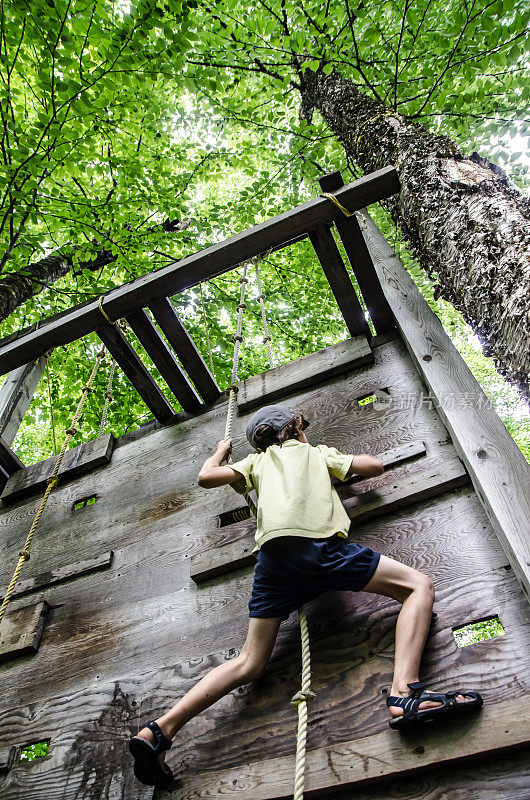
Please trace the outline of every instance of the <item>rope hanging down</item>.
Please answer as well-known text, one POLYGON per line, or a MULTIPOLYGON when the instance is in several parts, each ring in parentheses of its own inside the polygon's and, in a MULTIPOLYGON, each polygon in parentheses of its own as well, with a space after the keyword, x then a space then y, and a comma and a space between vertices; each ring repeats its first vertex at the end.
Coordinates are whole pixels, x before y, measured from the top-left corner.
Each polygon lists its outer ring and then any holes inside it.
MULTIPOLYGON (((297 707, 298 717, 297 740, 293 800, 303 800, 305 777, 307 730, 308 715, 307 710, 307 700, 316 697, 311 690, 311 676, 309 635, 305 611, 301 608, 299 614, 301 637, 302 663, 302 677, 300 690, 291 698, 291 703, 297 707)), ((231 437, 235 404, 237 393, 237 373, 242 335, 242 329, 243 313, 246 309, 245 301, 247 264, 244 265, 242 278, 240 278, 241 286, 240 300, 237 307, 238 313, 236 332, 233 338, 235 343, 231 385, 228 389, 229 399, 225 432, 225 440, 231 437)), ((269 367, 274 368, 274 362, 264 301, 265 297, 262 291, 259 264, 262 259, 258 256, 254 261, 258 294, 257 298, 260 304, 263 328, 263 341, 267 348, 269 367)), ((245 493, 245 498, 252 514, 256 517, 257 510, 255 505, 249 496, 245 493)), ((229 456, 228 463, 232 460, 229 456)))
POLYGON ((37 510, 22 550, 19 554, 19 558, 9 585, 0 608, 0 623, 3 618, 8 604, 12 596, 17 581, 24 562, 30 558, 30 545, 35 532, 50 495, 58 482, 58 474, 70 440, 77 432, 77 425, 87 398, 92 391, 92 386, 101 361, 105 355, 105 350, 103 349, 98 352, 89 380, 84 388, 76 410, 70 426, 66 431, 66 436, 54 466, 53 472, 48 481, 45 493, 37 510))

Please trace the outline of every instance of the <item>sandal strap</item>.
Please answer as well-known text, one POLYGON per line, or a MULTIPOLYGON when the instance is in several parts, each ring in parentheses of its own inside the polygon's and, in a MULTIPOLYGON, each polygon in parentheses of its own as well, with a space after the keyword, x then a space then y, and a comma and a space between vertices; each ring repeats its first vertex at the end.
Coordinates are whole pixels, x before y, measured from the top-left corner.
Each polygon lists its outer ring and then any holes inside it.
POLYGON ((160 753, 170 749, 172 746, 172 741, 165 736, 160 727, 155 721, 150 721, 144 726, 151 730, 155 738, 156 744, 154 748, 155 753, 160 754, 160 753))

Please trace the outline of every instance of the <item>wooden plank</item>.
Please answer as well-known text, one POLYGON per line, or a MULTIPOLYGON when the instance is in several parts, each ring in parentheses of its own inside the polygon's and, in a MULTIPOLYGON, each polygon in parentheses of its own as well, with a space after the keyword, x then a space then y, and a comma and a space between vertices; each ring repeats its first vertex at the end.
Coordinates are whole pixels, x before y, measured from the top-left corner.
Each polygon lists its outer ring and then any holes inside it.
POLYGON ((358 336, 303 357, 295 361, 274 368, 252 377, 238 384, 238 411, 243 413, 259 405, 264 405, 276 399, 302 390, 359 367, 373 362, 374 357, 365 336, 358 336))
POLYGON ((10 373, 0 389, 0 437, 7 445, 11 446, 13 442, 42 375, 47 359, 42 355, 38 360, 33 360, 10 373))
POLYGON ((13 608, 8 607, 2 622, 0 644, 0 663, 35 653, 38 651, 44 628, 49 607, 46 601, 42 600, 36 604, 13 608))
POLYGON ((172 304, 168 298, 163 298, 150 304, 150 309, 161 329, 178 356, 182 364, 206 403, 213 403, 220 397, 221 391, 214 378, 181 321, 172 304))
MULTIPOLYGON (((66 452, 59 473, 59 482, 61 483, 98 468, 109 463, 111 459, 115 441, 111 433, 84 443, 66 452)), ((48 480, 52 474, 56 460, 56 455, 43 461, 20 470, 13 474, 9 479, 1 496, 2 503, 12 503, 30 495, 44 491, 48 480)))
MULTIPOLYGON (((448 449, 447 456, 442 460, 438 458, 430 460, 424 458, 410 474, 402 476, 384 474, 375 478, 365 479, 354 486, 345 485, 339 494, 350 519, 356 524, 416 503, 463 485, 470 479, 459 460, 448 449)), ((254 563, 256 556, 253 552, 254 544, 255 520, 249 520, 240 524, 240 529, 247 531, 241 539, 193 555, 190 561, 190 576, 197 584, 211 578, 254 563)))
MULTIPOLYGON (((370 315, 372 321, 377 333, 384 333, 395 328, 395 323, 392 311, 383 291, 359 225, 356 216, 347 217, 341 214, 334 222, 349 260, 370 315)), ((332 193, 341 188, 344 184, 341 174, 337 171, 321 177, 319 183, 323 191, 332 193)))
MULTIPOLYGON (((337 744, 331 747, 310 750, 307 755, 305 797, 316 797, 333 788, 361 787, 372 781, 412 774, 428 769, 434 761, 438 764, 454 764, 470 758, 479 753, 492 755, 528 745, 530 738, 530 694, 525 696, 485 706, 480 713, 459 718, 458 724, 449 722, 435 726, 426 726, 421 730, 401 736, 390 729, 375 735, 337 744)), ((288 756, 261 761, 250 765, 242 764, 236 768, 215 770, 209 773, 188 772, 184 781, 175 789, 157 792, 157 800, 198 800, 219 795, 225 800, 239 800, 243 796, 258 800, 283 800, 292 797, 294 758, 288 756)))
POLYGON ((157 368, 170 389, 185 410, 191 413, 199 411, 202 405, 201 401, 194 389, 186 378, 173 354, 169 349, 144 310, 140 309, 133 314, 128 315, 127 320, 131 328, 157 368))
MULTIPOLYGON (((395 466, 409 460, 426 454, 426 449, 425 444, 421 441, 415 441, 390 449, 376 455, 381 460, 386 470, 390 467, 395 466)), ((337 481, 336 485, 349 485, 365 480, 361 475, 353 475, 349 480, 342 482, 337 481)))
MULTIPOLYGON (((113 321, 151 303, 155 300, 171 296, 203 281, 227 272, 238 264, 256 255, 268 252, 270 248, 288 242, 320 225, 329 224, 342 213, 329 200, 319 197, 256 226, 161 269, 151 272, 111 292, 105 297, 104 306, 106 313, 113 321)), ((0 348, 0 375, 42 355, 51 348, 77 339, 96 329, 101 323, 102 317, 98 300, 85 304, 57 318, 51 323, 43 323, 38 329, 0 348)), ((336 195, 340 202, 351 210, 357 210, 392 195, 399 190, 399 181, 395 167, 386 167, 359 179, 339 190, 336 195)))
POLYGON ((420 293, 401 262, 369 216, 365 212, 363 232, 385 294, 393 310, 397 324, 414 363, 427 387, 437 410, 451 435, 455 448, 465 465, 490 521, 526 594, 530 599, 530 539, 528 535, 528 521, 530 517, 530 467, 466 364, 443 329, 442 325, 420 293))
POLYGON ((71 580, 108 568, 112 565, 113 557, 113 551, 111 550, 94 557, 78 561, 40 573, 34 577, 20 580, 16 583, 12 598, 19 597, 35 591, 39 591, 67 580, 71 580))
POLYGON ((331 232, 328 227, 322 226, 309 233, 309 237, 324 272, 351 336, 353 337, 363 334, 371 339, 371 332, 345 266, 331 232))
POLYGON ((10 476, 19 471, 24 470, 25 465, 4 440, 0 438, 0 466, 5 474, 10 476))
POLYGON ((117 326, 106 323, 97 328, 97 334, 110 352, 142 399, 159 422, 166 423, 175 417, 175 412, 150 374, 122 333, 117 326))

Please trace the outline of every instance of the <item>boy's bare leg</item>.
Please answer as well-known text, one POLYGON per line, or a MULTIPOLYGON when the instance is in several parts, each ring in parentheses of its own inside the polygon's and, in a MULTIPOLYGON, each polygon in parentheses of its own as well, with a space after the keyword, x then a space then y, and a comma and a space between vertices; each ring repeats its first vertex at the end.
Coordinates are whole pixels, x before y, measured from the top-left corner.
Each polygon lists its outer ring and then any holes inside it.
MULTIPOLYGON (((249 626, 246 640, 240 654, 236 657, 214 668, 193 687, 165 714, 156 720, 166 737, 172 739, 180 728, 191 719, 235 688, 255 680, 262 675, 268 662, 274 646, 281 621, 279 618, 253 618, 249 619, 249 626)), ((148 728, 143 728, 138 734, 153 743, 155 737, 148 728)), ((165 759, 163 753, 159 760, 165 759)))
MULTIPOLYGON (((399 562, 382 555, 376 571, 363 591, 388 596, 402 603, 396 626, 395 643, 395 659, 393 680, 390 695, 395 696, 410 696, 410 690, 406 684, 418 682, 421 657, 429 629, 434 599, 434 590, 432 582, 427 576, 416 570, 399 562)), ((403 709, 390 705, 390 716, 397 717, 403 715, 403 709)), ((438 706, 442 703, 426 701, 420 704, 420 709, 438 706)), ((459 694, 456 699, 460 702, 466 702, 467 698, 459 694)))

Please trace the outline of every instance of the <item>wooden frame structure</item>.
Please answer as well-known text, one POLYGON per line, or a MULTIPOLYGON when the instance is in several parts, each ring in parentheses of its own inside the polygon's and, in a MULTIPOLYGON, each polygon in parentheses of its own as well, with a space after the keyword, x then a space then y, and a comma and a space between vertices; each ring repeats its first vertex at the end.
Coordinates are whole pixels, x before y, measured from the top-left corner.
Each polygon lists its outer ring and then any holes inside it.
MULTIPOLYGON (((307 796, 368 800, 482 796, 508 800, 526 791, 528 767, 519 751, 529 744, 530 677, 526 660, 528 640, 526 591, 530 553, 525 533, 530 512, 528 465, 404 268, 365 211, 347 219, 328 199, 318 199, 273 220, 108 295, 102 305, 111 320, 123 315, 188 413, 176 418, 161 389, 138 368, 138 358, 118 327, 104 320, 96 302, 86 304, 0 346, 0 369, 16 369, 28 356, 73 338, 75 318, 83 320, 78 332, 96 329, 162 425, 118 439, 97 440, 71 456, 50 508, 9 617, 13 656, 5 646, 0 736, 0 791, 5 800, 28 798, 78 800, 152 799, 153 792, 134 781, 124 743, 146 717, 154 717, 209 669, 238 653, 233 645, 244 636, 250 575, 253 520, 231 523, 231 513, 240 503, 228 486, 208 496, 194 483, 198 462, 223 425, 226 403, 168 300, 176 286, 224 271, 243 259, 309 236, 349 328, 351 339, 244 381, 239 388, 239 429, 259 402, 288 397, 290 404, 312 416, 311 436, 352 452, 377 452, 388 466, 383 476, 343 486, 339 492, 362 542, 432 574, 439 597, 424 661, 427 677, 437 685, 461 682, 484 693, 486 704, 480 717, 402 737, 389 730, 381 701, 389 681, 396 608, 391 601, 369 595, 317 598, 308 609, 317 697, 310 709, 307 796), (458 651, 451 627, 496 613, 507 635, 458 651), (378 335, 372 337, 359 313, 360 305, 329 228, 334 221, 378 335), (51 759, 26 767, 16 760, 21 744, 51 738, 51 759), (97 502, 76 512, 76 500, 91 496, 97 502), (18 656, 29 641, 33 655, 18 656), (148 307, 166 342, 144 309, 148 307)), ((185 733, 170 757, 179 781, 168 793, 155 793, 156 800, 195 800, 212 797, 276 800, 291 794, 295 721, 288 704, 299 670, 298 633, 295 619, 284 624, 267 675, 255 685, 233 693, 194 722, 189 742, 185 733)), ((49 463, 13 471, 0 506, 0 530, 11 530, 1 550, 6 566, 15 552, 36 499, 32 487, 45 480, 49 463)), ((398 189, 395 173, 389 168, 342 189, 338 172, 321 179, 323 191, 333 191, 352 210, 366 203, 398 189)), ((234 444, 240 453, 244 438, 237 432, 234 444)))

